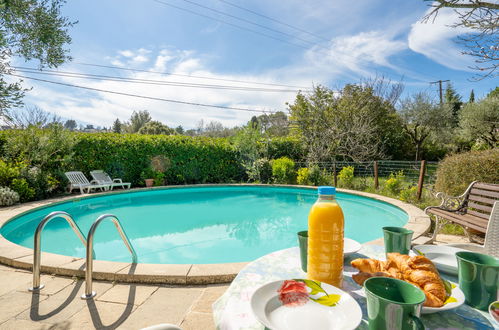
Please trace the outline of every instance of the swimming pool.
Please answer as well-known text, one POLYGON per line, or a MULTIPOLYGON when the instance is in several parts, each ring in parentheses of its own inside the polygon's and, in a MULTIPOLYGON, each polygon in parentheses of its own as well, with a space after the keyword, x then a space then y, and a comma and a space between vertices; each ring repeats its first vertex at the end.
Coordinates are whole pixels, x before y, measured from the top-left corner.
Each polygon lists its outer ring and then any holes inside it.
MULTIPOLYGON (((306 229, 308 212, 317 197, 316 190, 292 187, 252 186, 207 186, 203 187, 185 187, 149 190, 94 196, 87 198, 76 199, 24 213, 3 225, 0 232, 7 240, 32 249, 34 231, 40 220, 49 213, 55 211, 64 211, 72 215, 85 235, 97 217, 105 213, 115 214, 119 218, 137 253, 139 263, 172 264, 200 264, 241 262, 253 260, 272 251, 297 245, 296 232, 306 229)), ((345 214, 345 236, 363 243, 380 237, 382 226, 404 226, 409 216, 401 209, 388 203, 361 196, 339 192, 336 197, 345 214)), ((85 249, 67 223, 61 219, 54 219, 44 229, 42 236, 42 251, 77 257, 85 257, 85 249)), ((111 222, 103 222, 95 233, 94 248, 97 260, 129 262, 130 256, 111 222)))

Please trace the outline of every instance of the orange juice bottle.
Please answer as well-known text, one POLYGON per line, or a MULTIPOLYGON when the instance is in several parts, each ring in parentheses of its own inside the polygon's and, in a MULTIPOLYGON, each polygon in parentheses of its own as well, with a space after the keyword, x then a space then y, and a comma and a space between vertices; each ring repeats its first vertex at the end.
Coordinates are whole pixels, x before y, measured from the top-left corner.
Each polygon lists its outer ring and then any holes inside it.
POLYGON ((342 282, 343 262, 344 218, 343 213, 335 198, 336 191, 335 187, 322 186, 318 188, 319 198, 311 208, 308 219, 308 252, 307 275, 308 279, 315 280, 330 284, 337 287, 341 287, 342 282))

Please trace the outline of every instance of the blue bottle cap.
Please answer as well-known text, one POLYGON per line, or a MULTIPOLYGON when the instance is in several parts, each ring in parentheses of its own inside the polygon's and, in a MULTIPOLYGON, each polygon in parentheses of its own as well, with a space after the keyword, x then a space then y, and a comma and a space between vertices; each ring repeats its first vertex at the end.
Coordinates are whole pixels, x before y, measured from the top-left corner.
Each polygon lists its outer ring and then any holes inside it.
POLYGON ((335 195, 336 193, 336 188, 331 186, 319 186, 318 189, 318 194, 321 195, 335 195))

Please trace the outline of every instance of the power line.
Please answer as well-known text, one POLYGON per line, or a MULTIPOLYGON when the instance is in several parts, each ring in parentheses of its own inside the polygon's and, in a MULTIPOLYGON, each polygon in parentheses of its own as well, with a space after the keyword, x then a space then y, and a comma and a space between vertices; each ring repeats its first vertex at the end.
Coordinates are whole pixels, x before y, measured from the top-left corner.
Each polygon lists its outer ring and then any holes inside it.
MULTIPOLYGON (((302 45, 291 42, 287 40, 282 39, 251 29, 235 24, 216 18, 203 14, 197 12, 186 8, 181 7, 159 0, 152 0, 158 3, 190 13, 198 16, 210 19, 216 21, 254 33, 260 35, 293 45, 301 48, 309 50, 310 49, 302 45)), ((193 1, 187 0, 182 0, 182 1, 193 4, 202 8, 212 11, 247 22, 248 20, 202 5, 193 1)), ((297 39, 303 40, 313 46, 326 51, 329 52, 331 49, 320 44, 315 43, 302 39, 296 37, 292 35, 291 36, 297 39)), ((263 26, 260 24, 249 21, 252 24, 259 26, 263 26)), ((277 30, 270 28, 266 27, 264 28, 275 31, 277 30)), ((289 34, 279 31, 279 33, 289 35, 289 34)), ((419 78, 414 80, 420 80, 419 78)), ((384 71, 378 70, 382 72, 384 71)))
POLYGON ((214 20, 240 29, 244 30, 276 40, 287 43, 291 45, 305 49, 309 48, 280 38, 279 38, 263 33, 259 31, 248 28, 232 23, 216 18, 203 14, 193 11, 189 9, 177 6, 163 1, 157 0, 152 0, 154 1, 161 4, 174 8, 193 14, 202 17, 214 20))
POLYGON ((444 104, 443 103, 443 94, 442 83, 444 82, 448 82, 451 80, 437 80, 439 81, 430 82, 430 84, 439 84, 439 89, 440 105, 444 104))
POLYGON ((331 41, 328 39, 323 37, 305 30, 282 21, 273 18, 244 7, 238 5, 228 1, 224 0, 217 0, 219 1, 226 4, 242 10, 253 14, 259 16, 277 23, 295 30, 298 31, 305 33, 316 38, 320 39, 324 41, 331 41))
POLYGON ((166 75, 186 77, 200 79, 213 80, 218 81, 237 82, 241 83, 268 86, 274 86, 294 88, 298 88, 309 89, 309 87, 298 86, 281 84, 269 83, 255 82, 239 80, 232 79, 218 78, 202 76, 189 75, 183 74, 179 74, 168 72, 164 72, 148 70, 132 68, 125 68, 117 66, 96 64, 79 62, 74 62, 75 64, 94 67, 108 68, 126 71, 139 72, 153 73, 157 74, 166 75))
POLYGON ((25 76, 14 74, 6 74, 8 75, 20 78, 22 78, 59 85, 77 88, 107 93, 126 96, 153 100, 173 103, 206 107, 216 108, 229 110, 240 111, 252 112, 265 113, 274 113, 270 111, 254 109, 244 108, 225 106, 214 105, 199 103, 176 100, 146 96, 128 93, 107 90, 89 87, 71 84, 67 83, 57 82, 48 80, 25 76))
POLYGON ((68 77, 84 79, 89 79, 105 81, 113 81, 129 83, 154 85, 165 86, 173 86, 180 87, 197 88, 218 89, 229 90, 253 92, 253 91, 264 92, 289 92, 296 93, 301 90, 258 88, 239 86, 217 85, 212 85, 192 83, 145 79, 129 78, 113 76, 63 71, 55 70, 45 70, 41 71, 34 68, 30 68, 13 66, 14 70, 21 72, 53 76, 68 77))
MULTIPOLYGON (((252 25, 277 33, 296 39, 309 44, 314 45, 314 43, 308 40, 303 39, 291 34, 275 29, 269 27, 262 24, 256 23, 250 20, 221 11, 198 3, 194 1, 188 0, 181 0, 183 1, 191 4, 208 10, 234 19, 239 20, 252 25)), ((159 2, 161 1, 154 0, 154 1, 159 2)))

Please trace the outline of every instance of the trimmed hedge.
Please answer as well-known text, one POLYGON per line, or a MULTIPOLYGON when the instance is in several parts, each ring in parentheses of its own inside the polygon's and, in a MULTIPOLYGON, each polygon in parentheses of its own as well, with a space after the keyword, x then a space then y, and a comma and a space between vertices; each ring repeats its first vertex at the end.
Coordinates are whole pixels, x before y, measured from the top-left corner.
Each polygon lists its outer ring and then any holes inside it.
POLYGON ((72 162, 72 169, 82 171, 88 174, 90 170, 103 169, 113 177, 120 177, 134 185, 141 184, 141 172, 150 166, 152 157, 162 155, 168 159, 165 177, 167 184, 218 183, 240 181, 245 174, 238 162, 236 152, 225 139, 201 137, 126 134, 104 133, 76 133, 78 141, 74 149, 75 153, 72 162))
POLYGON ((474 151, 448 156, 443 159, 439 164, 435 186, 436 190, 445 192, 447 194, 456 196, 462 194, 471 182, 475 180, 488 183, 499 183, 499 148, 490 150, 474 151))

